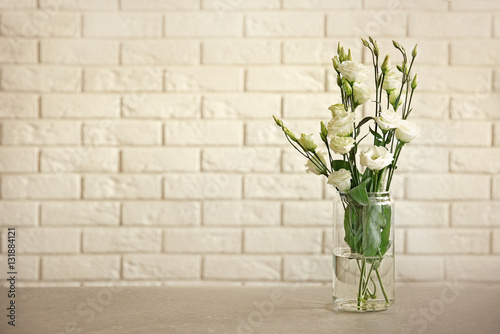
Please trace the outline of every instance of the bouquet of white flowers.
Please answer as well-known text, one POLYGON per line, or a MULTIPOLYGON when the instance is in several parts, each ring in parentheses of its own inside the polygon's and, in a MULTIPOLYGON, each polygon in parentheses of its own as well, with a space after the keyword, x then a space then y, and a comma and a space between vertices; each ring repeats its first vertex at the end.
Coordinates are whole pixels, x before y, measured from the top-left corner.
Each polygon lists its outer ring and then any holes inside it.
POLYGON ((407 120, 412 111, 411 104, 414 92, 418 84, 417 75, 412 76, 411 71, 417 52, 417 45, 413 49, 410 60, 405 48, 393 40, 393 45, 402 55, 402 63, 395 68, 391 67, 389 54, 379 66, 380 51, 376 42, 370 36, 369 41, 362 39, 363 45, 369 49, 372 57, 375 81, 373 90, 367 83, 368 71, 362 64, 353 61, 350 49, 346 52, 339 42, 336 56, 332 59, 334 68, 337 74, 337 84, 340 89, 341 103, 335 104, 329 107, 332 117, 326 125, 322 121, 319 135, 326 147, 326 151, 318 150, 312 134, 302 134, 298 137, 284 125, 282 121, 273 116, 277 125, 282 128, 286 138, 295 149, 307 159, 307 172, 326 176, 328 183, 336 188, 341 194, 344 211, 344 241, 348 246, 352 257, 358 256, 357 262, 361 274, 356 298, 357 310, 366 309, 366 302, 370 299, 374 299, 376 286, 369 287, 372 272, 376 274, 387 306, 390 302, 378 271, 385 253, 392 247, 391 233, 393 222, 392 206, 381 204, 374 205, 370 195, 389 191, 400 154, 404 146, 420 134, 419 127, 407 120), (359 107, 369 101, 374 101, 374 115, 366 117, 357 122, 356 112, 359 107), (363 141, 371 135, 370 145, 358 154, 358 149, 363 141), (368 127, 364 136, 361 130, 363 126, 368 127), (335 154, 341 156, 335 159, 335 154))

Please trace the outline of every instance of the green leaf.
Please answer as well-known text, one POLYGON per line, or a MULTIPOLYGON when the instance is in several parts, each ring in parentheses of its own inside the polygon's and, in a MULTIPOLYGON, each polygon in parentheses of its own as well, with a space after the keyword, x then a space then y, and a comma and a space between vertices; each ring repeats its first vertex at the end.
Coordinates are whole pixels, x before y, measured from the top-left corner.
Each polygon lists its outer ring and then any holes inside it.
POLYGON ((367 183, 370 179, 368 178, 362 182, 357 186, 346 192, 347 195, 360 205, 367 205, 369 204, 369 200, 367 190, 367 183))
POLYGON ((358 129, 363 125, 369 121, 371 120, 375 121, 375 118, 370 116, 363 118, 358 124, 356 127, 356 129, 358 129))
POLYGON ((336 171, 341 170, 339 169, 344 169, 349 170, 350 168, 349 164, 347 161, 341 160, 333 160, 332 165, 333 170, 336 171))
POLYGON ((380 255, 383 256, 391 246, 393 244, 390 240, 391 224, 392 216, 391 207, 389 206, 383 206, 382 211, 383 209, 383 213, 385 226, 380 226, 382 227, 381 238, 380 255))

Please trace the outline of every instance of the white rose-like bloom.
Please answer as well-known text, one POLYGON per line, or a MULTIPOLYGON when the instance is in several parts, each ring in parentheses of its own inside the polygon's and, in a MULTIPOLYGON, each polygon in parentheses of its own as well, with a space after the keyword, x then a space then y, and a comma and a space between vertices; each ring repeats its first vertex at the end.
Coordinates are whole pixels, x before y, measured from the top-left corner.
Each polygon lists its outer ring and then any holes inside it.
POLYGON ((364 103, 370 99, 373 93, 373 92, 369 86, 365 84, 357 82, 353 84, 353 94, 354 100, 356 104, 360 105, 364 103))
POLYGON ((388 92, 392 91, 399 87, 401 87, 400 86, 402 82, 402 74, 399 72, 390 71, 384 78, 383 87, 384 91, 385 90, 388 92))
POLYGON ((338 66, 338 70, 343 77, 347 79, 350 83, 356 82, 360 83, 366 81, 368 73, 367 69, 362 64, 352 61, 344 61, 338 66))
MULTIPOLYGON (((317 175, 321 175, 323 170, 324 169, 317 169, 319 168, 315 165, 322 167, 320 163, 316 161, 315 160, 316 165, 310 160, 308 159, 307 163, 304 165, 307 167, 306 172, 308 173, 312 173, 317 175)), ((327 156, 326 152, 320 151, 316 153, 325 166, 328 166, 327 162, 327 156)))
POLYGON ((348 112, 344 115, 339 117, 339 116, 333 118, 328 122, 327 127, 329 135, 333 136, 337 135, 344 136, 348 136, 354 131, 354 127, 353 123, 356 115, 352 112, 348 112))
POLYGON ((345 154, 349 153, 352 148, 353 148, 355 140, 351 137, 335 136, 331 139, 330 143, 330 147, 335 153, 340 154, 345 154))
POLYGON ((314 152, 317 146, 318 145, 314 142, 313 135, 311 134, 307 135, 305 134, 301 134, 301 136, 298 140, 298 142, 305 150, 309 151, 314 152))
POLYGON ((385 147, 373 146, 361 153, 360 157, 360 161, 361 165, 366 167, 374 171, 378 171, 389 165, 393 160, 393 156, 385 147))
POLYGON ((385 110, 380 113, 380 116, 375 118, 378 125, 382 130, 386 131, 397 128, 399 124, 400 121, 402 120, 400 115, 396 112, 392 110, 385 110))
POLYGON ((334 171, 329 175, 327 183, 337 188, 341 191, 346 191, 350 189, 351 185, 351 175, 350 171, 349 171, 345 169, 339 169, 338 171, 334 171))
POLYGON ((333 118, 345 116, 348 112, 345 109, 344 105, 340 103, 339 104, 335 104, 330 106, 328 109, 331 111, 332 115, 333 118))
POLYGON ((406 120, 401 120, 395 132, 396 136, 397 139, 404 143, 408 143, 410 142, 417 137, 420 136, 420 129, 416 124, 406 120))

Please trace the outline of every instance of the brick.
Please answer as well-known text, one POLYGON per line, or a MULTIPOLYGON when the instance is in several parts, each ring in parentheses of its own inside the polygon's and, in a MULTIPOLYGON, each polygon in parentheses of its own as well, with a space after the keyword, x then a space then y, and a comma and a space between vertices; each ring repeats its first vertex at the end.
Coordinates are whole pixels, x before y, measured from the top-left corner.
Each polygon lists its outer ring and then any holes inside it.
POLYGON ((327 16, 327 25, 326 32, 327 36, 331 36, 335 37, 342 36, 352 36, 354 30, 358 35, 381 36, 393 36, 397 37, 406 35, 407 24, 406 15, 393 15, 387 10, 382 11, 355 11, 337 12, 329 13, 327 16))
POLYGON ((0 3, 0 8, 8 9, 29 8, 36 8, 37 6, 37 1, 35 0, 19 0, 15 1, 7 0, 1 0, 0 3))
POLYGON ((81 64, 85 65, 92 64, 118 64, 119 60, 119 47, 118 42, 91 40, 43 40, 40 44, 40 57, 42 63, 67 64, 81 64))
POLYGON ((473 172, 500 173, 500 148, 476 148, 472 149, 462 148, 458 148, 451 151, 450 164, 451 171, 458 172, 473 172))
POLYGON ((4 67, 2 71, 1 86, 3 90, 10 91, 29 91, 52 92, 77 92, 81 90, 81 73, 79 69, 68 68, 64 67, 36 67, 24 66, 22 67, 4 67))
POLYGON ((243 78, 243 73, 241 69, 233 68, 199 68, 171 68, 166 70, 165 75, 165 88, 167 92, 183 92, 228 91, 233 92, 242 90, 243 78))
POLYGON ((209 255, 205 257, 203 272, 204 279, 254 280, 273 281, 280 280, 281 274, 281 259, 277 256, 242 256, 220 255, 209 255))
POLYGON ((83 252, 88 253, 128 253, 155 252, 157 253, 161 251, 161 231, 158 229, 140 229, 122 228, 118 229, 114 228, 100 228, 96 229, 88 229, 83 231, 83 236, 82 240, 83 244, 83 252))
POLYGON ((309 177, 305 175, 247 175, 244 180, 244 198, 257 198, 261 199, 265 198, 302 199, 313 199, 321 198, 323 180, 316 176, 309 177))
POLYGON ((108 0, 104 1, 98 0, 88 0, 84 1, 66 0, 62 1, 48 0, 40 0, 39 3, 41 8, 47 8, 50 10, 57 10, 61 9, 66 10, 118 10, 118 0, 108 0))
POLYGON ((450 61, 451 65, 469 65, 473 66, 482 65, 499 65, 500 63, 498 59, 500 56, 500 46, 492 40, 467 40, 465 41, 453 41, 450 45, 451 54, 450 61), (474 52, 474 50, 481 50, 481 52, 474 52))
POLYGON ((83 197, 91 199, 97 198, 102 199, 144 199, 161 198, 161 183, 159 177, 152 175, 125 175, 108 176, 85 176, 83 180, 83 197))
POLYGON ((147 254, 149 255, 125 255, 123 261, 123 279, 195 279, 200 278, 201 268, 201 261, 199 256, 182 255, 147 254))
MULTIPOLYGON (((288 40, 283 42, 283 63, 288 64, 314 64, 331 65, 332 61, 331 59, 335 54, 337 42, 331 39, 323 40, 325 39, 301 39, 297 40, 288 40)), ((352 50, 353 55, 361 55, 361 41, 354 43, 344 44, 344 48, 352 50)))
POLYGON ((498 283, 498 279, 500 276, 500 256, 451 256, 446 258, 446 278, 461 282, 495 283, 498 283))
POLYGON ((120 99, 119 95, 85 94, 52 94, 48 95, 43 95, 41 99, 41 115, 45 118, 117 118, 120 114, 120 99))
POLYGON ((499 254, 500 252, 500 230, 493 230, 492 233, 493 233, 493 237, 492 241, 493 243, 492 248, 492 252, 495 254, 499 254))
POLYGON ((322 118, 324 119, 331 118, 331 113, 328 109, 331 105, 337 103, 332 98, 331 94, 293 94, 285 95, 283 99, 283 116, 285 119, 296 118, 302 119, 307 118, 315 119, 322 118))
POLYGON ((162 64, 175 65, 198 64, 200 59, 200 51, 199 42, 186 40, 172 41, 126 41, 122 43, 121 54, 121 59, 123 64, 162 64))
POLYGON ((405 146, 401 153, 397 166, 398 166, 398 172, 432 172, 430 173, 448 172, 448 149, 431 146, 405 146))
POLYGON ((280 0, 264 0, 242 1, 231 1, 209 0, 202 0, 202 9, 212 10, 216 10, 217 12, 221 12, 228 11, 232 11, 252 9, 278 9, 281 7, 280 0))
POLYGON ((468 13, 464 14, 460 13, 416 13, 409 13, 408 22, 408 32, 409 36, 416 37, 447 38, 453 38, 456 36, 463 38, 486 37, 490 37, 491 31, 491 19, 490 15, 486 14, 468 13))
POLYGON ((97 172, 102 171, 117 172, 119 168, 119 154, 118 149, 108 148, 97 148, 93 147, 75 148, 45 148, 41 150, 40 161, 40 168, 42 172, 54 172, 58 173, 73 172, 97 172))
MULTIPOLYGON (((80 232, 76 229, 60 228, 32 228, 28 229, 21 229, 17 231, 18 235, 16 239, 17 245, 16 251, 23 254, 65 254, 78 253, 80 250, 80 232)), ((7 252, 5 248, 3 252, 7 252)))
POLYGON ((496 146, 500 146, 500 122, 496 122, 494 125, 494 145, 496 146))
POLYGON ((324 33, 324 18, 323 14, 317 13, 307 13, 303 12, 299 13, 289 12, 271 13, 261 12, 259 13, 248 13, 245 18, 245 30, 246 36, 255 37, 304 37, 308 36, 313 37, 321 37, 324 33))
POLYGON ((201 217, 201 205, 197 202, 182 202, 178 201, 168 202, 163 201, 153 202, 142 202, 124 202, 122 212, 122 221, 123 225, 152 226, 193 226, 200 225, 201 217))
POLYGON ((450 2, 450 9, 454 11, 481 11, 496 10, 500 9, 500 5, 497 1, 481 0, 475 0, 473 1, 462 1, 450 2))
POLYGON ((46 226, 104 226, 119 225, 120 219, 120 208, 118 202, 105 202, 101 201, 97 202, 89 201, 79 201, 75 202, 45 202, 41 203, 41 225, 46 226))
POLYGON ((478 121, 440 121, 436 120, 428 121, 419 120, 417 123, 421 129, 421 136, 414 141, 415 144, 431 145, 436 146, 490 146, 492 139, 492 132, 491 123, 478 121))
POLYGON ((327 227, 332 226, 333 220, 333 205, 332 201, 287 201, 283 203, 283 224, 293 226, 325 226, 327 227))
POLYGON ((11 38, 7 39, 0 39, 0 62, 5 63, 33 63, 37 62, 37 49, 37 45, 36 41, 25 39, 18 39, 11 38))
POLYGON ((38 159, 37 150, 30 148, 12 148, 2 147, 0 150, 0 172, 36 172, 38 169, 38 159))
POLYGON ((94 280, 98 279, 113 280, 118 280, 120 277, 120 257, 117 255, 79 255, 77 256, 46 256, 42 258, 42 267, 41 274, 43 280, 65 281, 70 280, 94 280))
POLYGON ((271 172, 279 170, 281 154, 279 149, 260 148, 253 147, 249 148, 206 148, 203 150, 202 161, 202 167, 203 171, 252 172, 262 172, 266 171, 271 172))
POLYGON ((313 256, 288 256, 284 257, 284 281, 298 281, 302 282, 321 281, 325 282, 332 280, 332 275, 333 271, 332 264, 332 259, 331 255, 317 255, 313 256))
POLYGON ((203 98, 203 118, 227 118, 232 119, 263 118, 268 119, 273 113, 278 115, 281 108, 281 99, 279 95, 257 94, 246 93, 243 95, 205 95, 203 98))
POLYGON ((488 176, 478 175, 458 174, 448 175, 444 174, 422 175, 410 175, 406 181, 406 194, 408 199, 423 199, 428 200, 441 199, 445 200, 456 199, 462 200, 469 199, 489 199, 490 189, 488 176))
POLYGON ((308 92, 320 92, 325 90, 325 72, 321 69, 299 68, 252 68, 247 70, 246 85, 247 90, 252 91, 259 91, 308 92))
POLYGON ((232 174, 170 174, 165 176, 164 183, 164 197, 168 199, 200 199, 217 198, 224 199, 241 198, 242 187, 241 176, 232 174))
POLYGON ((183 95, 168 95, 130 94, 124 96, 122 100, 122 113, 123 117, 132 118, 159 118, 163 119, 178 118, 199 118, 201 106, 201 99, 199 96, 182 94, 183 95))
POLYGON ((314 0, 310 1, 306 0, 283 0, 283 9, 318 9, 322 10, 327 9, 361 9, 362 5, 361 0, 347 1, 349 2, 338 0, 314 0))
POLYGON ((449 207, 447 203, 432 202, 423 202, 397 201, 394 212, 395 216, 395 222, 397 226, 422 227, 428 226, 443 227, 448 226, 449 217, 448 210, 449 212, 449 207))
POLYGON ((413 229, 408 232, 406 249, 408 253, 415 254, 485 254, 489 253, 489 231, 484 230, 464 229, 413 229))
POLYGON ((241 230, 229 229, 211 229, 168 229, 164 231, 163 250, 168 253, 201 253, 205 254, 212 253, 237 253, 241 252, 242 244, 241 230))
POLYGON ((413 96, 411 106, 413 110, 409 119, 420 118, 443 119, 448 118, 450 107, 450 100, 449 96, 442 94, 434 94, 424 93, 422 94, 417 94, 413 96))
POLYGON ((443 93, 454 92, 464 92, 489 91, 489 87, 491 87, 492 75, 490 70, 486 68, 460 67, 424 67, 422 66, 418 68, 418 77, 420 81, 418 88, 424 92, 430 92, 434 93, 439 92, 443 93))
POLYGON ((167 0, 121 0, 121 8, 124 10, 152 10, 156 11, 163 10, 180 10, 199 9, 199 0, 187 0, 183 1, 167 0))
POLYGON ((161 125, 159 122, 151 121, 113 121, 115 122, 105 121, 97 122, 96 120, 91 122, 86 122, 83 126, 83 140, 85 145, 131 145, 135 146, 146 145, 157 145, 161 144, 161 125))
POLYGON ((237 121, 168 121, 165 126, 165 143, 168 145, 208 145, 233 146, 242 144, 243 140, 243 130, 241 122, 237 121))
POLYGON ((296 228, 292 229, 276 228, 251 228, 244 231, 244 253, 321 253, 322 245, 322 232, 318 229, 300 229, 296 228))
POLYGON ((10 199, 50 199, 79 198, 80 192, 80 181, 78 176, 58 175, 36 175, 32 176, 3 176, 2 178, 1 189, 2 197, 10 199))
MULTIPOLYGON (((500 94, 496 94, 486 93, 486 95, 476 93, 474 94, 461 94, 452 96, 451 101, 451 116, 455 119, 484 119, 491 120, 500 118, 497 111, 497 107, 500 102, 500 94)), ((485 87, 482 91, 489 89, 485 87)))
POLYGON ((249 226, 276 225, 280 225, 281 216, 280 211, 280 206, 279 202, 259 201, 208 201, 203 203, 203 224, 213 226, 249 226))
POLYGON ((416 2, 411 2, 399 1, 389 2, 382 0, 371 0, 363 5, 368 9, 386 9, 390 10, 394 13, 400 14, 400 11, 405 10, 426 10, 431 11, 435 10, 442 11, 446 11, 448 8, 448 4, 445 2, 436 1, 432 0, 420 0, 416 2))
POLYGON ((54 122, 48 121, 25 122, 17 121, 4 121, 2 129, 2 143, 5 145, 36 145, 79 144, 80 140, 79 129, 79 124, 75 122, 70 122, 58 121, 54 122))
MULTIPOLYGON (((20 282, 28 281, 32 281, 39 280, 39 265, 40 259, 36 256, 18 255, 16 261, 19 265, 20 270, 18 270, 17 278, 19 281, 15 283, 18 287, 20 284, 19 280, 20 282)), ((8 268, 8 257, 3 255, 0 259, 0 266, 3 268, 8 268)), ((10 285, 6 280, 5 283, 10 285)), ((36 282, 37 285, 41 282, 36 282)), ((7 287, 7 285, 4 286, 7 287)))
POLYGON ((38 118, 38 98, 36 95, 28 94, 0 94, 0 118, 38 118))
POLYGON ((163 85, 162 72, 160 69, 151 67, 152 68, 107 68, 103 69, 99 68, 86 69, 84 73, 84 91, 90 91, 99 92, 103 91, 116 92, 130 91, 134 92, 161 91, 163 85))
POLYGON ((492 202, 484 201, 478 202, 468 201, 466 202, 456 202, 451 204, 451 221, 453 226, 465 226, 469 227, 480 226, 494 226, 492 227, 500 226, 500 221, 498 218, 500 214, 500 202, 490 201, 492 202))
POLYGON ((125 37, 161 37, 162 33, 161 31, 162 27, 161 18, 160 14, 146 14, 124 13, 110 13, 102 12, 98 13, 84 14, 83 19, 83 35, 86 37, 112 37, 116 38, 125 37))
POLYGON ((36 37, 76 37, 80 35, 80 18, 78 14, 74 13, 64 13, 52 11, 38 11, 30 13, 18 13, 14 12, 2 14, 0 28, 2 35, 11 36, 36 37))
POLYGON ((279 41, 261 40, 218 40, 212 41, 204 41, 202 45, 203 50, 202 55, 202 60, 203 64, 279 64, 280 62, 281 47, 279 41))
POLYGON ((122 167, 123 171, 140 172, 161 172, 190 171, 194 172, 200 170, 200 154, 198 149, 174 148, 125 148, 122 152, 122 167))
POLYGON ((243 16, 239 13, 223 13, 223 16, 219 13, 199 12, 177 12, 179 13, 170 12, 165 15, 165 20, 164 35, 167 37, 234 37, 242 36, 243 32, 243 16))
POLYGON ((2 212, 2 215, 0 215, 0 226, 34 226, 38 224, 38 204, 34 202, 24 202, 4 201, 0 203, 0 212, 2 212))
POLYGON ((396 271, 396 280, 399 282, 411 282, 434 281, 442 281, 444 278, 445 269, 444 258, 441 257, 419 256, 404 255, 395 257, 396 265, 395 263, 396 271))
POLYGON ((394 246, 396 255, 397 254, 401 254, 405 253, 406 243, 406 230, 402 229, 397 229, 396 227, 395 231, 394 246))

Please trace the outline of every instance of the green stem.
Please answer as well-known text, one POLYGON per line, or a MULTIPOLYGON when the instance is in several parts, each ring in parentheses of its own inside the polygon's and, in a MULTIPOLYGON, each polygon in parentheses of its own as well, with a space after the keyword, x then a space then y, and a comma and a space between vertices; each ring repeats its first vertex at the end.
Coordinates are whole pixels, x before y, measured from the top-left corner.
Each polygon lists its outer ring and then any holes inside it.
POLYGON ((379 268, 375 269, 376 274, 379 281, 379 284, 383 293, 386 303, 390 302, 389 301, 385 290, 383 285, 381 277, 379 273, 378 269, 379 268))
POLYGON ((362 288, 364 280, 364 275, 366 263, 366 261, 364 258, 362 261, 362 265, 361 269, 360 278, 358 289, 358 295, 357 306, 360 311, 361 308, 362 294, 362 288))

